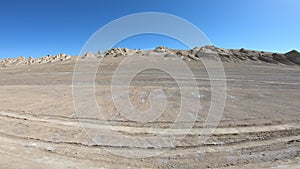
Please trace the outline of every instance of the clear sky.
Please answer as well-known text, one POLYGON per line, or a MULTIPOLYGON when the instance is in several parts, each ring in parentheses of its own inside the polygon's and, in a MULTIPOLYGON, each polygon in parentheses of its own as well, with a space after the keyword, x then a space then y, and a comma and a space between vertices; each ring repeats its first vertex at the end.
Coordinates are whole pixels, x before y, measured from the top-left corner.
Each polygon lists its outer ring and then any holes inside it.
MULTIPOLYGON (((0 0, 0 58, 23 56, 29 56, 38 57, 50 54, 66 53, 73 55, 78 55, 84 44, 93 33, 106 24, 120 17, 130 14, 141 12, 161 12, 176 15, 189 21, 195 25, 204 32, 214 45, 224 48, 245 48, 278 52, 286 52, 292 49, 300 50, 300 0, 81 0, 0 0)), ((146 49, 161 45, 167 46, 173 48, 185 48, 182 44, 166 37, 154 35, 146 35, 144 36, 138 36, 122 41, 118 46, 125 47, 146 49)))

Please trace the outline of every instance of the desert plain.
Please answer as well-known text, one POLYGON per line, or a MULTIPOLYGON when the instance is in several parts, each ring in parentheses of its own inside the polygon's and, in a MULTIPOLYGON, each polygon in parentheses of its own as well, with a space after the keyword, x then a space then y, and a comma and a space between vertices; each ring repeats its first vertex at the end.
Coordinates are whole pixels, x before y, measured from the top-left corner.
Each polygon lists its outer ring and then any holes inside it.
MULTIPOLYGON (((296 50, 285 54, 242 49, 230 50, 208 46, 189 50, 178 50, 161 47, 147 51, 116 48, 105 52, 100 52, 94 55, 90 53, 82 56, 71 56, 63 54, 35 59, 22 57, 0 61, 0 143, 0 168, 6 169, 17 168, 47 168, 51 169, 100 168, 274 168, 299 168, 300 162, 300 56, 296 50), (175 79, 165 72, 153 69, 148 69, 138 74, 130 84, 130 99, 135 108, 144 111, 151 107, 149 96, 152 90, 160 88, 164 91, 167 102, 163 113, 153 120, 146 123, 137 122, 122 116, 122 112, 115 107, 111 90, 112 78, 116 69, 123 59, 133 54, 142 56, 150 59, 154 54, 162 60, 181 60, 189 66, 195 76, 197 84, 198 94, 192 94, 190 99, 199 101, 201 106, 190 130, 186 133, 177 129, 170 135, 165 135, 154 142, 147 140, 148 137, 155 137, 171 127, 176 119, 180 105, 180 90, 175 79), (210 79, 205 67, 201 62, 202 53, 212 53, 222 61, 226 78, 226 93, 224 110, 215 130, 204 142, 199 141, 200 136, 211 105, 211 81, 219 79, 210 79), (93 88, 100 115, 92 116, 83 115, 76 111, 74 103, 74 84, 74 72, 76 63, 80 60, 83 62, 90 58, 102 60, 96 74, 93 88), (163 140, 180 135, 185 135, 180 141, 173 145, 166 144, 163 140), (126 137, 143 138, 146 142, 135 142, 129 139, 119 140, 115 133, 126 137), (90 135, 88 130, 104 134, 95 139, 90 135), (157 152, 162 152, 155 155, 146 156, 157 152)), ((94 72, 89 72, 87 60, 86 69, 80 69, 78 73, 84 75, 94 72)), ((80 104, 89 105, 88 101, 83 100, 80 104)), ((183 77, 181 81, 187 81, 186 86, 190 80, 183 77)), ((128 65, 140 64, 134 61, 128 65)), ((174 67, 174 71, 180 71, 180 68, 174 67)), ((127 72, 122 72, 125 77, 127 72)))

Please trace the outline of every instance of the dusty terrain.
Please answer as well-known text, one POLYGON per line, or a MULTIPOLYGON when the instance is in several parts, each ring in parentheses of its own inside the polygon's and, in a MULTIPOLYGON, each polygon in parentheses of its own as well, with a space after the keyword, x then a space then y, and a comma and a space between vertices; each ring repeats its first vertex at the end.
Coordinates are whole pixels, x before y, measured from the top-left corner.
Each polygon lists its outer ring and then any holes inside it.
MULTIPOLYGON (((76 59, 86 59, 92 57, 90 53, 82 57, 73 57, 63 54, 55 56, 48 56, 41 59, 26 58, 8 59, 0 61, 0 98, 0 168, 132 168, 299 168, 300 164, 300 65, 300 57, 298 51, 292 51, 286 54, 280 54, 265 52, 244 50, 228 50, 209 47, 187 51, 171 50, 160 47, 152 51, 145 51, 122 49, 115 49, 103 53, 99 52, 96 56, 103 59, 101 67, 98 71, 96 78, 95 93, 102 115, 101 117, 79 117, 74 108, 72 86, 73 73, 76 59), (176 110, 180 102, 179 90, 174 79, 164 72, 149 69, 137 76, 131 84, 132 103, 142 110, 149 108, 148 91, 161 87, 166 92, 168 103, 164 113, 154 121, 143 124, 129 120, 121 116, 114 106, 111 93, 111 79, 116 68, 124 57, 133 53, 137 53, 151 58, 151 53, 161 53, 161 59, 182 59, 194 72, 199 89, 199 95, 195 95, 194 99, 198 99, 203 107, 199 112, 193 127, 179 143, 170 147, 157 147, 153 144, 146 144, 142 146, 126 141, 122 144, 115 144, 114 139, 105 139, 99 142, 88 136, 82 125, 103 131, 108 136, 112 136, 107 126, 112 126, 116 131, 125 135, 141 137, 155 136, 172 125, 176 116, 176 110), (199 134, 204 123, 210 107, 210 82, 204 66, 200 62, 197 54, 199 50, 204 52, 215 51, 223 62, 226 76, 227 92, 225 109, 221 120, 216 130, 203 144, 199 142, 199 134), (155 156, 142 158, 133 158, 115 155, 109 150, 132 153, 145 152, 153 152, 164 149, 164 153, 155 156)), ((180 130, 174 129, 174 135, 181 135, 180 130)))

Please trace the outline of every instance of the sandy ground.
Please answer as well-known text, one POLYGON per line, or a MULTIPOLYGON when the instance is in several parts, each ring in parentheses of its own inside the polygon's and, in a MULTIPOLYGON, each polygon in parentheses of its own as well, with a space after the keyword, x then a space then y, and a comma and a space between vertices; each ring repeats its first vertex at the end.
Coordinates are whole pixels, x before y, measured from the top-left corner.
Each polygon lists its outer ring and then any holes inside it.
MULTIPOLYGON (((140 145, 126 137, 130 136, 143 138, 156 136, 170 128, 176 118, 176 110, 179 106, 180 97, 179 90, 174 80, 169 75, 157 70, 148 70, 140 74, 133 82, 130 89, 132 103, 142 110, 146 110, 150 104, 147 97, 141 99, 140 93, 150 91, 159 86, 166 92, 168 102, 164 113, 154 121, 143 124, 128 120, 120 115, 113 104, 110 86, 112 75, 120 58, 105 58, 103 64, 97 75, 95 89, 96 98, 102 116, 84 117, 78 118, 78 113, 74 108, 72 88, 72 81, 75 59, 47 64, 41 64, 9 67, 0 71, 0 168, 163 168, 300 168, 300 103, 300 68, 296 66, 290 66, 260 63, 224 63, 227 80, 227 91, 225 111, 217 128, 209 138, 203 143, 198 141, 210 107, 211 96, 209 79, 204 67, 195 61, 187 62, 195 74, 200 93, 193 99, 198 99, 203 107, 199 112, 193 127, 187 134, 185 130, 171 128, 172 136, 178 136, 188 134, 177 144, 169 147, 164 144, 160 147, 156 147, 154 143, 140 145), (155 153, 163 151, 156 156, 141 158, 129 158, 140 153, 155 153), (101 141, 95 141, 88 133, 101 130, 101 141), (122 142, 113 134, 116 132, 126 136, 122 142), (128 153, 127 157, 116 155, 112 152, 128 153)), ((168 139, 170 135, 163 135, 159 143, 168 139)))

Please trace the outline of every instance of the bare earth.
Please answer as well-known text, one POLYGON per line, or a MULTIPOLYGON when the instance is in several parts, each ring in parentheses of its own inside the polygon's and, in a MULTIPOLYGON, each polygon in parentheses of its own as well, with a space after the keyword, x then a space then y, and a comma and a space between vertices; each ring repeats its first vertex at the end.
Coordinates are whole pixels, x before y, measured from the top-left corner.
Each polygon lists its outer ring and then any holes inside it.
MULTIPOLYGON (((210 82, 204 66, 200 64, 194 57, 189 57, 185 61, 194 72, 199 89, 199 94, 193 99, 199 99, 203 108, 198 114, 197 119, 192 128, 183 140, 172 147, 156 147, 152 144, 141 146, 130 142, 122 144, 115 144, 113 137, 98 143, 88 136, 82 126, 82 122, 94 129, 103 131, 108 136, 112 135, 107 127, 107 121, 116 131, 125 135, 145 137, 150 136, 155 136, 171 126, 176 117, 176 110, 180 104, 180 93, 175 81, 166 73, 156 70, 147 70, 136 77, 131 84, 132 102, 139 109, 144 110, 148 109, 150 105, 147 94, 158 86, 166 92, 168 100, 165 112, 154 121, 143 124, 128 120, 120 115, 113 104, 110 85, 112 76, 123 56, 113 57, 108 56, 103 59, 101 68, 97 73, 95 89, 96 99, 102 113, 102 117, 78 117, 74 108, 72 86, 73 70, 77 57, 71 57, 61 56, 65 58, 51 63, 23 64, 8 65, 1 67, 0 74, 0 168, 38 168, 53 168, 57 169, 66 168, 209 168, 299 168, 300 162, 300 67, 295 64, 267 63, 268 61, 246 59, 238 62, 229 60, 223 62, 227 81, 227 92, 225 110, 218 127, 205 143, 199 143, 199 134, 205 121, 210 105, 210 82), (148 152, 164 150, 164 153, 152 157, 142 158, 132 158, 115 155, 109 150, 132 153, 132 151, 137 153, 141 150, 148 152), (140 93, 144 94, 142 99, 140 93)), ((174 129, 174 135, 184 134, 179 130, 174 129)), ((166 59, 162 54, 161 58, 166 59)))

